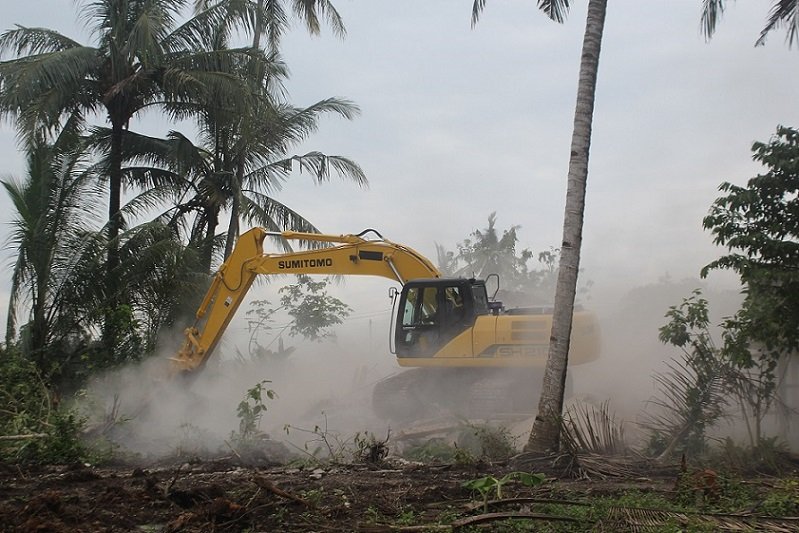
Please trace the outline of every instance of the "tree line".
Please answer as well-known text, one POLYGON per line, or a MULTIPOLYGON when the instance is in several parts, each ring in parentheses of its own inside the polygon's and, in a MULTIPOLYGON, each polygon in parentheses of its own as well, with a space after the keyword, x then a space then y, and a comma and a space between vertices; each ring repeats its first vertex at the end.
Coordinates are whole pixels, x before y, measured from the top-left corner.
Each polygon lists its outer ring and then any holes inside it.
POLYGON ((17 26, 0 34, 0 53, 11 58, 0 62, 0 116, 13 122, 28 160, 26 177, 2 182, 16 210, 10 242, 16 252, 6 333, 6 346, 16 345, 54 387, 77 379, 97 369, 137 359, 155 348, 160 334, 193 309, 213 264, 229 256, 241 226, 259 225, 272 230, 317 231, 313 224, 299 212, 274 198, 282 183, 299 169, 320 183, 338 175, 359 185, 368 183, 362 168, 350 158, 313 151, 295 155, 292 150, 317 130, 320 116, 332 114, 350 120, 358 115, 358 107, 347 99, 327 98, 304 108, 291 104, 284 87, 289 74, 280 54, 281 40, 292 18, 299 18, 313 35, 326 23, 340 37, 346 32, 341 17, 328 0, 208 0, 190 3, 186 0, 102 0, 82 3, 79 14, 94 39, 86 45, 50 29, 17 26), (155 110, 170 121, 193 124, 194 132, 168 131, 162 138, 137 132, 130 128, 146 110, 155 110), (98 205, 108 206, 105 214, 98 212, 98 205))

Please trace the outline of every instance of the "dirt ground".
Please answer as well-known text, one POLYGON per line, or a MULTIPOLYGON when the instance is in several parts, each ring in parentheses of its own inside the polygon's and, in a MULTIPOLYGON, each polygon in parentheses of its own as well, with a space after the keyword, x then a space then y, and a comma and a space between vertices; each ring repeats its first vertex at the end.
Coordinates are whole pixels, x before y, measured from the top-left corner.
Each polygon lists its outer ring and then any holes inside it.
MULTIPOLYGON (((758 517, 755 508, 732 514, 705 515, 707 527, 662 529, 662 523, 694 520, 684 514, 648 509, 644 505, 649 497, 673 500, 679 490, 680 464, 655 467, 651 462, 582 457, 581 471, 591 473, 590 478, 574 479, 565 474, 568 461, 555 464, 552 458, 515 458, 510 464, 425 464, 389 457, 374 463, 298 467, 242 465, 239 457, 184 461, 166 461, 138 466, 122 464, 99 467, 82 464, 42 467, 0 463, 0 531, 17 532, 366 532, 417 531, 770 531, 784 533, 799 531, 799 517, 776 519, 758 517), (479 495, 464 487, 462 483, 489 475, 500 478, 508 472, 521 470, 546 474, 546 482, 533 488, 508 482, 500 498, 486 510, 479 495), (563 509, 590 508, 608 498, 616 498, 636 494, 630 505, 618 504, 599 519, 585 519, 585 513, 563 513, 563 509)), ((690 477, 698 497, 718 489, 716 480, 703 475, 690 477)), ((745 480, 751 486, 774 486, 774 478, 745 480)))
MULTIPOLYGON (((459 521, 481 513, 482 505, 476 505, 471 491, 462 487, 462 482, 488 474, 501 475, 507 466, 473 465, 469 466, 431 465, 386 461, 379 465, 328 466, 324 468, 241 467, 227 459, 189 463, 153 465, 149 467, 122 466, 97 468, 80 464, 57 467, 25 467, 7 464, 0 466, 0 529, 4 531, 37 532, 161 531, 168 532, 245 531, 428 531, 457 529, 459 521)), ((541 486, 534 488, 507 486, 503 498, 528 497, 558 499, 572 499, 633 489, 644 491, 670 491, 674 481, 662 472, 658 479, 645 477, 620 481, 580 481, 551 479, 541 486)))

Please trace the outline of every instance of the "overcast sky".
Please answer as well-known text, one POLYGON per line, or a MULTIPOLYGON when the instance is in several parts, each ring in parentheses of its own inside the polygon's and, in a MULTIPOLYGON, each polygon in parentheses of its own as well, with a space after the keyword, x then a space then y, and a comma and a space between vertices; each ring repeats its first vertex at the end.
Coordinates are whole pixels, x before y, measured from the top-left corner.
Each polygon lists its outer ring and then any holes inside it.
MULTIPOLYGON (((471 0, 414 1, 336 0, 349 32, 343 41, 326 32, 313 38, 298 27, 285 39, 284 56, 292 75, 288 88, 294 105, 307 105, 329 96, 348 97, 362 108, 356 121, 324 119, 319 132, 303 148, 351 157, 362 165, 371 183, 365 190, 339 180, 316 187, 308 176, 297 176, 277 198, 305 215, 325 233, 354 233, 370 227, 435 259, 435 242, 452 247, 475 229, 485 227, 489 213, 497 212, 499 228, 519 224, 521 245, 539 252, 560 242, 578 69, 587 0, 577 0, 565 25, 553 23, 537 10, 534 0, 490 1, 476 29, 470 29, 471 0)), ((765 47, 753 47, 772 1, 730 2, 716 37, 707 44, 700 34, 700 0, 610 0, 600 63, 587 193, 582 268, 598 289, 632 287, 668 275, 676 279, 692 276, 721 253, 700 225, 723 180, 742 184, 760 170, 751 160, 751 143, 771 137, 778 124, 799 126, 797 50, 789 50, 781 32, 773 33, 765 47)), ((51 27, 86 42, 72 0, 30 0, 26 2, 4 2, 2 28, 17 24, 51 27)), ((9 124, 0 125, 0 175, 22 175, 24 165, 9 124)), ((11 215, 7 198, 0 198, 0 221, 5 235, 11 215)), ((174 126, 151 119, 146 126, 151 133, 165 133, 174 126)))

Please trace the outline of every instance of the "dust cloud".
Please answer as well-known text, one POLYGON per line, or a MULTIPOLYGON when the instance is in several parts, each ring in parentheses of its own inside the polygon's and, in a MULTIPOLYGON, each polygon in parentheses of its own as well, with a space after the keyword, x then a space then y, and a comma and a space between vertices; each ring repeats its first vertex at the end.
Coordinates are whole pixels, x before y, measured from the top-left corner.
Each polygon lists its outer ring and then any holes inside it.
MULTIPOLYGON (((597 404, 608 400, 611 411, 625 421, 626 436, 639 445, 644 437, 639 423, 643 421, 643 414, 657 409, 650 401, 660 395, 653 376, 667 372, 669 362, 680 358, 681 352, 678 348, 658 341, 658 329, 667 323, 666 313, 670 306, 677 306, 696 289, 701 290, 702 297, 708 300, 711 324, 717 324, 738 310, 743 297, 739 288, 733 285, 713 285, 704 280, 690 278, 675 280, 665 277, 657 282, 619 289, 599 283, 594 287, 588 307, 598 314, 602 338, 601 356, 598 360, 585 365, 570 367, 570 373, 574 383, 575 399, 597 404)), ((776 436, 793 450, 799 450, 799 425, 791 422, 799 408, 799 365, 794 357, 793 364, 779 369, 779 398, 764 424, 765 436, 776 436)), ((731 414, 710 432, 716 437, 730 436, 740 443, 746 443, 747 437, 744 420, 731 409, 731 414)), ((712 327, 710 332, 717 346, 721 344, 721 330, 712 327)))
MULTIPOLYGON (((108 435, 123 448, 144 458, 180 455, 231 454, 231 433, 238 429, 237 407, 249 389, 266 379, 265 388, 274 390, 277 398, 264 400, 267 407, 259 428, 299 457, 319 444, 319 433, 323 431, 333 444, 350 442, 356 433, 370 432, 380 439, 396 427, 373 412, 372 397, 374 386, 386 377, 402 372, 389 352, 388 340, 390 304, 378 312, 353 312, 353 318, 336 330, 336 337, 322 342, 285 341, 295 349, 287 359, 236 356, 246 352, 246 332, 233 323, 207 367, 191 382, 167 379, 167 366, 171 348, 141 364, 102 376, 91 383, 81 407, 92 416, 93 425, 116 420, 108 435)), ((698 287, 710 302, 713 323, 735 312, 742 296, 737 289, 714 289, 697 280, 674 281, 666 279, 626 291, 596 283, 583 307, 596 312, 600 324, 602 341, 600 358, 590 363, 570 367, 573 394, 570 400, 598 404, 608 400, 611 413, 625 421, 625 434, 635 439, 636 422, 656 392, 652 375, 665 370, 667 361, 680 355, 676 348, 658 342, 658 328, 667 322, 664 316, 670 306, 678 304, 698 287)), ((775 423, 774 430, 797 447, 797 428, 775 423)), ((798 374, 788 390, 796 407, 798 374)), ((723 431, 741 436, 741 428, 734 423, 723 431)), ((445 390, 443 381, 436 385, 443 396, 455 394, 454 390, 445 390)), ((530 430, 526 422, 517 426, 520 437, 530 430)), ((530 413, 537 407, 537 400, 529 406, 530 413)))
POLYGON ((358 433, 370 432, 379 437, 386 435, 389 423, 374 416, 371 406, 372 388, 377 381, 397 371, 386 347, 377 348, 366 340, 347 335, 322 342, 298 342, 288 359, 243 357, 235 341, 244 334, 235 329, 228 332, 205 368, 194 377, 170 379, 168 375, 168 358, 173 352, 168 350, 141 363, 100 376, 91 382, 82 398, 80 409, 90 418, 89 425, 94 428, 109 427, 108 437, 126 451, 139 455, 144 459, 175 455, 194 456, 231 454, 231 434, 239 429, 237 407, 249 390, 261 383, 277 396, 273 399, 262 397, 267 409, 258 428, 271 440, 284 443, 287 449, 302 456, 308 443, 318 440, 318 432, 324 432, 331 443, 344 443, 358 433))

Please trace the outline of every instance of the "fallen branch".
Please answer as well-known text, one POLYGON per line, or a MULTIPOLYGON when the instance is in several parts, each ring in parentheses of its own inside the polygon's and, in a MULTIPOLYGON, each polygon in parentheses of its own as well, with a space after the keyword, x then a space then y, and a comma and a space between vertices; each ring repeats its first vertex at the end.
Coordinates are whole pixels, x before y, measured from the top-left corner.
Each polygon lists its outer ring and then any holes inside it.
POLYGON ((311 503, 274 485, 271 481, 265 479, 259 476, 253 478, 253 482, 260 487, 278 496, 300 504, 311 509, 313 507, 311 503))
POLYGON ((488 513, 462 519, 452 522, 451 526, 454 531, 461 528, 480 523, 510 519, 531 520, 556 521, 577 523, 590 522, 590 521, 570 517, 529 513, 518 513, 488 513))
POLYGON ((434 524, 406 526, 387 525, 370 525, 366 526, 360 525, 358 527, 358 531, 364 533, 383 533, 406 532, 410 532, 445 531, 452 531, 452 527, 448 525, 434 524))
POLYGON ((464 506, 465 512, 471 512, 486 506, 493 507, 510 504, 521 504, 536 503, 553 505, 578 506, 592 506, 592 503, 570 500, 560 500, 543 498, 525 497, 510 498, 494 500, 490 500, 484 504, 483 502, 471 502, 464 506))
POLYGON ((231 443, 226 440, 223 441, 236 456, 240 461, 244 461, 243 460, 241 456, 237 451, 231 444, 231 443))
POLYGON ((0 436, 0 441, 4 441, 25 440, 45 438, 49 437, 49 434, 45 433, 34 433, 30 434, 10 435, 0 436))

